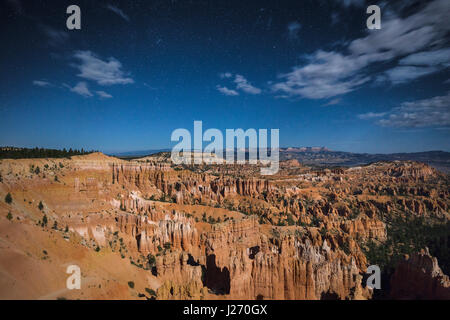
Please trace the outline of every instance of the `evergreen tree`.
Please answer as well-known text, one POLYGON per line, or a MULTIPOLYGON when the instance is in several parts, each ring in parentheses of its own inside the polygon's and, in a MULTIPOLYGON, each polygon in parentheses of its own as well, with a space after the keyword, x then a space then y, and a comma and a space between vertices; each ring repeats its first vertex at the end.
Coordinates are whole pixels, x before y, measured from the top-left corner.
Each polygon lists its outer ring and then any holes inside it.
POLYGON ((11 204, 13 200, 11 195, 8 191, 8 193, 5 197, 5 201, 7 204, 11 204))

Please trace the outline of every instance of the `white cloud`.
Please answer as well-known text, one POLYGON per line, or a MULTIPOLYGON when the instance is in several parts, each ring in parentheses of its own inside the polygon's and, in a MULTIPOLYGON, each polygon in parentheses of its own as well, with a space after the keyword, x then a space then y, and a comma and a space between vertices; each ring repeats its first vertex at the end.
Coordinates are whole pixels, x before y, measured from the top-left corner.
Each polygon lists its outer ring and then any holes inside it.
POLYGON ((330 106, 339 104, 341 101, 341 99, 340 98, 336 98, 331 100, 330 101, 323 105, 324 106, 330 106))
POLYGON ((226 87, 222 87, 218 85, 217 87, 216 87, 218 91, 225 95, 230 96, 236 96, 240 94, 237 91, 230 89, 226 87))
POLYGON ((219 75, 222 79, 226 78, 230 78, 232 77, 232 73, 228 72, 224 72, 226 73, 222 73, 219 75))
POLYGON ((310 63, 302 67, 296 67, 289 73, 279 76, 282 81, 272 85, 272 89, 276 92, 282 92, 290 96, 297 96, 312 99, 320 99, 329 98, 347 93, 354 90, 358 86, 370 80, 370 77, 362 77, 355 74, 361 69, 361 61, 351 59, 339 53, 319 51, 314 54, 307 57, 310 63))
POLYGON ((382 117, 386 115, 386 112, 378 113, 368 112, 370 113, 360 114, 359 113, 358 118, 365 120, 376 118, 378 118, 382 117))
POLYGON ((259 94, 261 93, 261 89, 255 87, 248 82, 246 78, 241 75, 237 74, 236 73, 234 81, 236 85, 236 89, 238 89, 250 94, 255 94, 253 95, 259 94))
POLYGON ((81 60, 79 64, 73 66, 80 70, 80 74, 77 75, 82 78, 95 81, 101 85, 129 84, 134 82, 133 78, 128 77, 122 69, 122 64, 116 59, 112 57, 105 61, 102 60, 90 51, 77 51, 74 55, 75 59, 81 60))
POLYGON ((400 60, 398 64, 405 65, 409 65, 430 66, 443 65, 449 67, 450 65, 450 48, 441 49, 432 51, 425 51, 413 54, 406 57, 400 60))
POLYGON ((35 80, 31 83, 33 83, 33 85, 43 87, 49 87, 53 85, 50 82, 42 80, 35 80))
POLYGON ((292 21, 294 22, 289 23, 287 27, 288 35, 289 39, 293 40, 298 38, 298 33, 301 28, 301 24, 296 21, 292 21))
POLYGON ((78 82, 75 87, 74 87, 69 90, 80 95, 84 97, 92 97, 93 95, 88 88, 88 86, 86 82, 78 82))
MULTIPOLYGON (((383 62, 394 61, 419 52, 431 46, 436 48, 447 46, 446 35, 450 30, 450 25, 448 21, 448 12, 450 12, 450 0, 435 0, 426 5, 422 10, 405 17, 400 17, 386 10, 383 14, 382 28, 378 30, 368 30, 365 37, 353 40, 342 52, 319 50, 312 54, 306 56, 307 64, 293 67, 290 72, 280 75, 280 81, 272 85, 272 89, 276 92, 280 92, 290 97, 303 97, 313 99, 319 99, 328 98, 344 94, 355 90, 373 77, 368 72, 367 67, 383 62)), ((386 78, 399 83, 413 79, 442 69, 446 65, 439 65, 435 71, 428 69, 399 69, 388 72, 386 78)), ((443 52, 433 53, 436 61, 443 56, 443 52)), ((410 60, 419 60, 420 56, 413 56, 410 60)), ((344 3, 350 5, 352 1, 344 3)))
POLYGON ((395 84, 405 83, 416 79, 423 76, 438 72, 447 68, 450 67, 450 48, 441 49, 432 51, 424 51, 412 54, 400 60, 398 66, 386 71, 380 78, 382 80, 388 80, 395 84))
POLYGON ((223 79, 229 79, 228 81, 235 85, 235 89, 229 89, 228 87, 217 85, 216 88, 222 93, 229 96, 235 96, 239 95, 238 90, 246 93, 255 95, 259 94, 263 91, 249 83, 247 79, 243 76, 238 74, 234 75, 229 72, 219 74, 219 77, 223 79))
POLYGON ((379 114, 373 113, 369 113, 365 115, 359 115, 360 119, 383 118, 377 120, 375 123, 381 126, 388 127, 402 127, 407 128, 430 127, 441 127, 450 126, 450 91, 444 96, 438 96, 431 98, 408 102, 401 103, 399 107, 395 107, 388 112, 379 114), (374 116, 369 116, 371 114, 374 116))
POLYGON ((126 21, 128 22, 130 21, 129 16, 125 14, 122 10, 115 6, 107 4, 106 8, 110 10, 122 18, 126 21))
POLYGON ((405 66, 399 66, 389 70, 385 72, 388 80, 394 84, 398 84, 408 82, 414 80, 418 78, 435 72, 439 70, 438 68, 434 67, 427 67, 405 66))
POLYGON ((107 93, 104 91, 96 91, 96 92, 100 98, 106 99, 113 98, 113 96, 108 93, 107 93))

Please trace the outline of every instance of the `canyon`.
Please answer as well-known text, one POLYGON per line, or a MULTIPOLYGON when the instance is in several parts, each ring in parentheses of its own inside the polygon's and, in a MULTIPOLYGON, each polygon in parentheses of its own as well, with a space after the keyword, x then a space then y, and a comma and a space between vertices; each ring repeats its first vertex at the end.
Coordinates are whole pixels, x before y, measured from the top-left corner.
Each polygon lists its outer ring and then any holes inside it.
MULTIPOLYGON (((97 152, 68 158, 0 159, 0 298, 5 299, 354 299, 374 299, 378 294, 366 284, 368 265, 380 263, 380 249, 395 253, 399 242, 392 243, 392 226, 398 221, 417 219, 431 228, 446 228, 450 220, 449 176, 423 163, 410 161, 390 161, 350 167, 325 167, 307 166, 294 159, 282 160, 278 174, 261 177, 259 166, 246 164, 222 165, 203 164, 189 165, 172 163, 167 155, 155 155, 126 161, 97 152), (81 268, 82 285, 80 290, 67 290, 66 285, 66 267, 75 264, 81 268)), ((389 284, 381 289, 386 297, 397 299, 449 299, 450 282, 444 272, 449 269, 445 254, 448 250, 448 233, 439 238, 440 248, 429 239, 408 247, 411 255, 404 255, 392 271, 383 274, 389 284), (444 252, 440 258, 431 255, 435 252, 444 252)))

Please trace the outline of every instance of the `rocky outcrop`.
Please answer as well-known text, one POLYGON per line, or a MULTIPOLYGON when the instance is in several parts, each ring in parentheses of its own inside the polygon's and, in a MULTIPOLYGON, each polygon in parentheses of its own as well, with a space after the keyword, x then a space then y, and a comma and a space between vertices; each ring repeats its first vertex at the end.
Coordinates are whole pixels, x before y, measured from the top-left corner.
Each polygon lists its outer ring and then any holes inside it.
POLYGON ((165 195, 179 203, 198 203, 211 200, 220 202, 224 197, 237 195, 246 196, 257 196, 264 192, 269 192, 272 188, 269 181, 264 179, 244 178, 217 177, 204 174, 198 174, 187 171, 176 171, 171 169, 168 165, 162 164, 115 164, 111 164, 112 176, 112 183, 127 186, 131 186, 144 193, 153 187, 158 189, 165 195))
MULTIPOLYGON (((229 235, 226 242, 228 247, 219 244, 223 242, 223 236, 215 239, 222 239, 218 244, 214 241, 207 249, 208 256, 214 256, 211 262, 212 267, 229 272, 229 293, 231 297, 239 299, 257 298, 274 299, 318 299, 325 298, 331 295, 344 300, 351 295, 351 291, 360 286, 358 282, 360 270, 355 259, 342 253, 331 249, 319 236, 315 242, 310 236, 290 235, 277 234, 276 230, 273 237, 259 234, 259 224, 255 221, 254 228, 248 228, 241 229, 237 232, 230 232, 225 226, 224 234, 229 235), (240 247, 239 243, 246 243, 240 247)), ((368 291, 365 296, 369 296, 368 291)))
POLYGON ((188 218, 183 215, 176 212, 163 214, 154 212, 148 216, 142 215, 126 214, 122 214, 117 217, 117 224, 120 231, 127 235, 131 236, 135 241, 133 248, 146 256, 148 253, 157 254, 166 243, 170 244, 171 248, 178 249, 188 252, 198 252, 199 240, 199 236, 192 219, 188 218))
POLYGON ((356 259, 339 251, 332 250, 327 243, 319 238, 316 242, 312 242, 308 236, 303 238, 293 235, 283 235, 272 237, 261 234, 259 225, 254 216, 246 219, 215 225, 212 230, 201 237, 205 244, 204 253, 200 256, 190 256, 183 259, 169 257, 158 259, 157 271, 162 277, 171 279, 171 286, 180 286, 184 281, 176 281, 177 274, 185 274, 184 269, 189 259, 192 266, 199 266, 203 272, 202 284, 212 293, 234 299, 323 299, 333 297, 338 299, 353 298, 356 291, 358 298, 369 298, 370 292, 361 286, 361 271, 356 259))
POLYGON ((172 299, 176 300, 191 299, 203 299, 207 295, 208 291, 204 284, 203 273, 202 266, 195 262, 189 253, 176 251, 165 255, 157 257, 156 268, 156 273, 164 282, 162 286, 158 288, 158 299, 172 299))
POLYGON ((387 235, 385 223, 377 219, 372 219, 368 217, 363 215, 353 220, 348 220, 344 222, 341 227, 343 231, 354 238, 354 239, 361 240, 378 239, 376 240, 382 241, 386 240, 387 235))
POLYGON ((439 266, 436 258, 431 256, 427 248, 418 253, 414 254, 400 262, 391 278, 391 289, 390 296, 394 299, 409 299, 418 300, 416 299, 450 300, 450 281, 448 276, 443 273, 439 266))
POLYGON ((393 162, 393 166, 389 168, 385 171, 387 175, 398 178, 405 178, 417 180, 424 180, 431 177, 436 176, 437 173, 436 170, 425 164, 414 162, 393 162))

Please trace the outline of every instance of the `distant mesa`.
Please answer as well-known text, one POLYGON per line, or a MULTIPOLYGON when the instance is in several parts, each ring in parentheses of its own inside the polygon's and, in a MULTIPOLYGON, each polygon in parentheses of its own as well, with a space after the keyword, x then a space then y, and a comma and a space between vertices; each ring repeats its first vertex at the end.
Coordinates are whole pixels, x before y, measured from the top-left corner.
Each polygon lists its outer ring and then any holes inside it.
POLYGON ((302 166, 299 161, 295 159, 293 159, 289 160, 283 161, 280 163, 281 167, 286 168, 300 167, 302 166))
POLYGON ((329 152, 333 151, 325 147, 289 147, 287 148, 281 148, 280 151, 295 152, 329 152))

